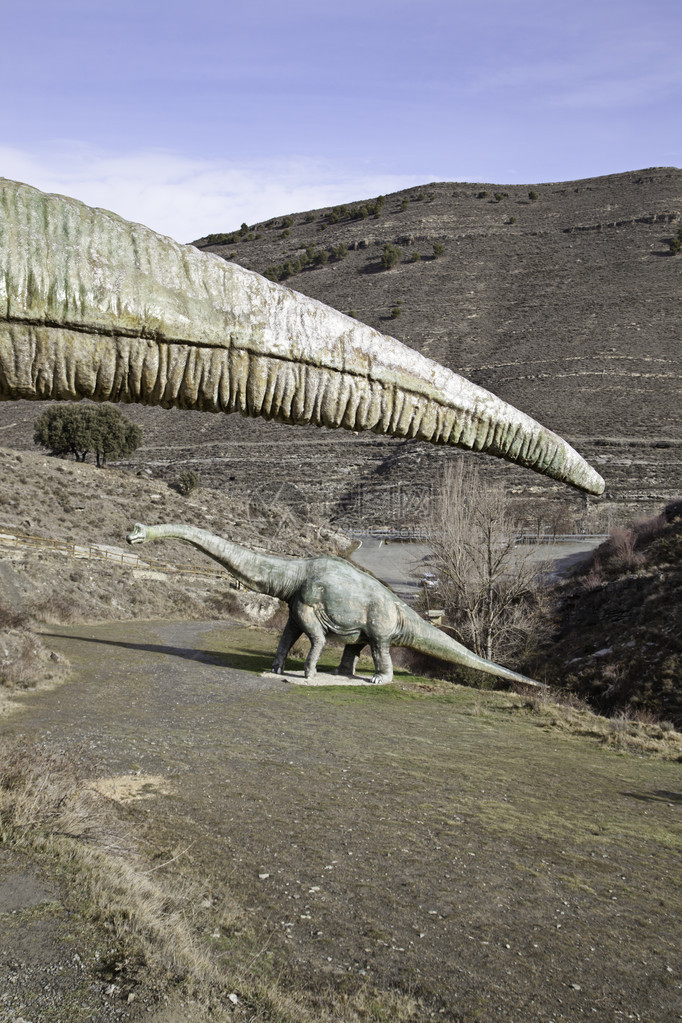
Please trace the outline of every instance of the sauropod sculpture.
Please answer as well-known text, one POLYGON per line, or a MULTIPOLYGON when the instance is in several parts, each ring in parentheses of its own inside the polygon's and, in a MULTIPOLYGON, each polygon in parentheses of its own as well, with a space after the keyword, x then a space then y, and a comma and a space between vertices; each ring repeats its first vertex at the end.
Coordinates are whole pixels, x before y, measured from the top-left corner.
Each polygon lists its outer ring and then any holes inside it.
POLYGON ((250 588, 279 598, 288 604, 289 616, 275 655, 272 670, 281 675, 289 651, 299 637, 305 633, 311 644, 304 670, 307 679, 315 676, 318 661, 328 634, 339 636, 346 642, 336 674, 352 676, 361 650, 369 643, 375 667, 372 683, 388 683, 394 677, 390 646, 407 647, 449 662, 476 669, 515 682, 538 687, 542 684, 477 655, 421 618, 414 610, 375 578, 342 558, 330 556, 288 557, 256 552, 191 525, 165 524, 148 526, 137 522, 125 540, 134 545, 167 537, 186 541, 228 569, 231 574, 250 588))

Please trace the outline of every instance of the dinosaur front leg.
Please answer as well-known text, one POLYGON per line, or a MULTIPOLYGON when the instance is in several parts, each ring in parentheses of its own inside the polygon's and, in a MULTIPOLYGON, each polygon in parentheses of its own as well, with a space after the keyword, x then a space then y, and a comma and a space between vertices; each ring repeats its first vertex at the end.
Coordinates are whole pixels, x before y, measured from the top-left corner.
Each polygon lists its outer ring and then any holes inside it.
POLYGON ((358 659, 362 650, 367 643, 350 643, 345 645, 339 666, 335 669, 334 674, 350 677, 354 675, 358 659))
POLYGON ((393 678, 393 668, 389 644, 381 640, 371 642, 371 651, 375 666, 375 673, 372 678, 371 682, 375 684, 382 683, 390 683, 393 678))
POLYGON ((272 666, 272 672, 279 674, 283 672, 285 662, 291 648, 301 635, 303 631, 301 627, 292 621, 290 616, 286 624, 279 642, 272 666))

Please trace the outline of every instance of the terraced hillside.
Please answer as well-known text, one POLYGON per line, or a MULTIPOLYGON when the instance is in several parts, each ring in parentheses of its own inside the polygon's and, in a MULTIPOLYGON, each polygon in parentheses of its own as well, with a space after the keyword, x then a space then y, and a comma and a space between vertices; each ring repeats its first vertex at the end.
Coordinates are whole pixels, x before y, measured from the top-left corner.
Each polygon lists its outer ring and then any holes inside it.
MULTIPOLYGON (((573 499, 574 521, 590 525, 593 519, 646 513, 682 492, 682 435, 679 343, 682 320, 681 258, 671 255, 667 241, 679 229, 682 206, 682 171, 672 168, 654 169, 564 183, 510 186, 438 182, 347 207, 300 213, 227 232, 232 225, 215 225, 219 234, 197 240, 196 246, 282 280, 287 285, 354 315, 485 386, 565 436, 600 469, 608 484, 598 512, 573 499), (385 270, 381 258, 387 244, 401 250, 396 264, 385 270)), ((179 463, 198 470, 204 483, 244 494, 258 492, 344 519, 402 520, 422 516, 432 486, 452 453, 404 442, 303 428, 298 430, 230 417, 136 409, 133 417, 145 428, 145 446, 137 455, 163 476, 177 471, 179 463)), ((40 407, 19 403, 0 408, 0 439, 11 448, 32 446, 31 428, 40 407)), ((488 460, 518 494, 563 498, 562 488, 488 460)))

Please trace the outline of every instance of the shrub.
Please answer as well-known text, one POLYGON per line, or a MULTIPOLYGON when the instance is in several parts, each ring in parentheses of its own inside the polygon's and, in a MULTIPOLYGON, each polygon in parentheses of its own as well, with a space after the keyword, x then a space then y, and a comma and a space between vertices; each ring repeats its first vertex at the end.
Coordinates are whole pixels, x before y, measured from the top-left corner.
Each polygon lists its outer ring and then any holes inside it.
POLYGON ((403 198, 403 199, 400 205, 399 210, 402 212, 407 210, 409 206, 409 201, 407 198, 403 198))
POLYGON ((344 258, 348 255, 348 249, 346 243, 341 243, 337 246, 332 248, 331 253, 331 258, 336 261, 338 261, 344 258))
POLYGON ((316 252, 313 258, 313 265, 318 267, 324 265, 328 262, 329 258, 329 254, 327 250, 321 250, 316 252))
POLYGON ((197 473, 191 470, 186 470, 179 475, 174 487, 182 496, 187 496, 199 487, 199 477, 197 473))
POLYGON ((494 194, 494 198, 496 202, 501 202, 504 198, 508 197, 508 193, 501 192, 497 192, 495 193, 494 194))
POLYGON ((489 192, 487 190, 483 190, 478 193, 477 198, 482 199, 486 198, 489 196, 489 192))
POLYGON ((104 465, 109 457, 114 459, 127 457, 139 447, 142 441, 142 430, 112 405, 95 406, 91 404, 79 405, 68 404, 51 406, 37 418, 34 428, 34 443, 49 449, 52 454, 63 456, 73 454, 77 461, 85 462, 89 452, 95 451, 97 465, 104 465))
POLYGON ((385 196, 380 196, 374 201, 357 207, 353 207, 347 210, 347 215, 351 220, 366 219, 370 216, 379 217, 385 203, 385 196))
POLYGON ((207 235, 203 243, 204 246, 222 244, 235 244, 235 237, 234 233, 215 233, 207 235))
POLYGON ((342 205, 333 207, 328 217, 328 221, 330 224, 334 224, 348 216, 348 208, 344 205, 342 205))
POLYGON ((679 254, 682 250, 682 228, 680 228, 675 236, 667 241, 668 243, 671 255, 679 254))
POLYGON ((281 224, 282 229, 286 229, 294 225, 294 220, 292 216, 287 216, 282 219, 281 224))
POLYGON ((280 235, 279 234, 280 239, 286 239, 290 234, 290 230, 287 228, 282 231, 280 235))
POLYGON ((411 254, 410 261, 413 262, 419 261, 421 258, 421 256, 419 252, 415 250, 411 254))
POLYGON ((433 248, 433 258, 435 259, 440 258, 444 254, 445 248, 444 244, 440 243, 434 243, 433 248))
POLYGON ((401 305, 397 305, 392 308, 390 313, 391 319, 396 319, 400 317, 402 313, 401 305))
POLYGON ((509 225, 513 225, 517 222, 517 218, 515 216, 511 216, 508 220, 507 222, 509 225))
POLYGON ((316 216, 312 213, 308 213, 305 217, 305 221, 303 221, 307 224, 314 222, 316 216))
POLYGON ((395 266, 400 260, 402 256, 402 251, 400 248, 389 243, 386 243, 383 250, 381 258, 381 265, 383 269, 389 269, 395 266))
POLYGON ((528 192, 528 196, 529 200, 534 201, 538 200, 538 194, 536 191, 532 190, 528 192))

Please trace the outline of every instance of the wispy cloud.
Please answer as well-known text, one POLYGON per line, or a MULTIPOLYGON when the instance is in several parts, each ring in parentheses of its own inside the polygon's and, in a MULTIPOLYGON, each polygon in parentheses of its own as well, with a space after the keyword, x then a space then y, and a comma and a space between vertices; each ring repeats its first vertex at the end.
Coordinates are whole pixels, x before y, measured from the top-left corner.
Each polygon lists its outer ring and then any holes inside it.
POLYGON ((264 161, 247 163, 190 159, 174 152, 154 150, 115 155, 80 142, 62 143, 34 151, 0 145, 0 175, 25 182, 46 191, 70 195, 91 205, 107 208, 130 220, 140 222, 184 242, 212 232, 230 230, 244 222, 251 223, 284 214, 360 199, 433 180, 434 175, 402 175, 353 170, 309 158, 264 161))

